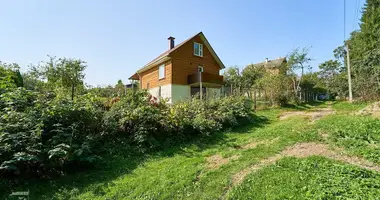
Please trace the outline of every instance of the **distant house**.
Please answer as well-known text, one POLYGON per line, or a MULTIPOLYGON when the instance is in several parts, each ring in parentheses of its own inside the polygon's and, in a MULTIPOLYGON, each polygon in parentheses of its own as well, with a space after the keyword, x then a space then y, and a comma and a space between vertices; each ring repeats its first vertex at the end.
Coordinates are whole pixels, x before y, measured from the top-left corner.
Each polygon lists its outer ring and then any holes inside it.
POLYGON ((168 37, 169 49, 138 70, 130 79, 135 80, 139 80, 140 88, 147 89, 152 96, 159 97, 168 98, 170 103, 174 103, 183 100, 188 99, 192 96, 198 93, 210 98, 220 93, 220 89, 223 84, 223 76, 219 75, 220 70, 226 68, 212 47, 202 32, 201 32, 175 46, 175 37, 168 37))
POLYGON ((260 63, 253 64, 253 66, 260 66, 264 67, 265 70, 270 73, 275 74, 286 74, 286 66, 287 62, 286 57, 280 57, 280 58, 272 60, 269 60, 267 57, 264 62, 260 62, 260 63))

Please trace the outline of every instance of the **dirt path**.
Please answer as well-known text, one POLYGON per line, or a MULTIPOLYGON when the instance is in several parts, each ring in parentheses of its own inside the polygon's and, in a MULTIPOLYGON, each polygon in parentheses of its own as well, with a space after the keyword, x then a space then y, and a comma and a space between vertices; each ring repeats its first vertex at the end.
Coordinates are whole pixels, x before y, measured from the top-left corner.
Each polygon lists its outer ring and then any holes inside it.
POLYGON ((301 158, 317 155, 344 162, 363 168, 380 172, 380 166, 361 158, 352 156, 349 156, 342 154, 342 149, 330 149, 326 144, 316 143, 310 142, 312 143, 300 143, 293 146, 287 148, 280 153, 276 155, 262 160, 257 164, 251 166, 237 173, 232 176, 232 187, 240 184, 248 174, 256 171, 268 165, 274 164, 277 161, 284 157, 291 156, 301 158))
POLYGON ((323 108, 313 111, 307 112, 303 111, 299 111, 287 112, 281 114, 279 118, 282 120, 288 119, 288 118, 296 116, 305 116, 310 117, 312 122, 313 122, 320 119, 325 116, 332 114, 336 113, 335 112, 331 107, 330 105, 328 108, 323 108))
POLYGON ((226 158, 224 158, 220 155, 216 154, 218 155, 213 155, 209 157, 207 157, 207 168, 210 169, 216 169, 223 165, 227 164, 228 163, 232 160, 235 160, 239 158, 241 156, 239 155, 234 155, 230 157, 226 158))

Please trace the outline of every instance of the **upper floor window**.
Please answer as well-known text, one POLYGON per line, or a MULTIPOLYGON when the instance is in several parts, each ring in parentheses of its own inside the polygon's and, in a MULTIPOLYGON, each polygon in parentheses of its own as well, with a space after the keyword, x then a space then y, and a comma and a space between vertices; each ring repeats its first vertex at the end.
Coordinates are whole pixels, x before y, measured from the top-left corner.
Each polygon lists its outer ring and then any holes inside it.
POLYGON ((203 66, 199 65, 198 68, 198 72, 203 72, 203 66))
POLYGON ((199 43, 194 42, 194 55, 198 56, 203 57, 203 45, 199 43))
POLYGON ((165 78, 165 64, 161 64, 163 65, 159 66, 159 79, 161 79, 165 78))

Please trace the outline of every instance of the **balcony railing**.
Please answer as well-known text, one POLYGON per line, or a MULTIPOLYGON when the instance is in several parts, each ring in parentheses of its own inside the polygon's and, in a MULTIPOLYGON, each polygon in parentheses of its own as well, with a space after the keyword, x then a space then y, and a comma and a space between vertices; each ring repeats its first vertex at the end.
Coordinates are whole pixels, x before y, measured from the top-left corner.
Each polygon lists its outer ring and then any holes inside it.
POLYGON ((223 84, 223 76, 202 72, 203 73, 199 72, 187 76, 188 83, 189 85, 192 84, 198 83, 200 82, 216 84, 221 85, 223 84))

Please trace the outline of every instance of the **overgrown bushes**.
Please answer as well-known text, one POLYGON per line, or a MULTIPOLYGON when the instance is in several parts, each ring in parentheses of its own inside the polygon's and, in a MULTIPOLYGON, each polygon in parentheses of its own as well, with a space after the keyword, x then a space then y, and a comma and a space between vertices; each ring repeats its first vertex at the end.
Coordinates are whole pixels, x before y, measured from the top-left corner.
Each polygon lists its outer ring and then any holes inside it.
POLYGON ((148 147, 153 147, 158 144, 160 140, 171 137, 202 134, 207 135, 214 131, 218 131, 224 128, 235 126, 241 122, 251 119, 251 110, 252 106, 251 101, 243 97, 232 97, 203 101, 195 99, 168 106, 164 100, 159 101, 146 94, 143 90, 132 95, 128 95, 115 104, 104 116, 104 124, 107 130, 105 133, 113 137, 125 137, 139 146, 148 147))
POLYGON ((198 135, 208 135, 213 132, 237 125, 251 119, 251 102, 243 97, 233 97, 223 98, 206 101, 201 101, 196 99, 169 106, 164 100, 156 99, 144 91, 131 92, 114 102, 109 110, 104 107, 98 99, 90 94, 79 96, 73 101, 69 98, 60 98, 51 93, 48 95, 35 93, 22 88, 8 90, 0 96, 0 176, 36 177, 41 177, 62 174, 70 169, 75 170, 91 165, 100 159, 100 155, 111 152, 114 146, 108 144, 118 142, 129 143, 135 150, 144 151, 160 146, 166 140, 186 136, 186 138, 198 135))
POLYGON ((264 91, 265 91, 265 98, 268 99, 271 105, 280 106, 286 105, 290 100, 293 100, 298 98, 291 99, 295 96, 294 95, 290 87, 291 83, 290 77, 280 74, 274 74, 266 73, 258 82, 259 87, 264 91))
POLYGON ((1 110, 0 125, 0 176, 11 176, 15 175, 27 177, 38 177, 46 175, 62 173, 65 168, 74 165, 92 163, 98 158, 92 151, 91 146, 92 142, 97 139, 100 132, 102 116, 101 110, 96 108, 89 100, 84 100, 76 102, 68 101, 63 99, 45 100, 41 100, 36 94, 21 88, 4 93, 0 97, 1 101, 0 106, 1 110))

